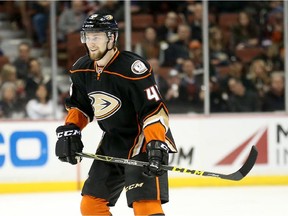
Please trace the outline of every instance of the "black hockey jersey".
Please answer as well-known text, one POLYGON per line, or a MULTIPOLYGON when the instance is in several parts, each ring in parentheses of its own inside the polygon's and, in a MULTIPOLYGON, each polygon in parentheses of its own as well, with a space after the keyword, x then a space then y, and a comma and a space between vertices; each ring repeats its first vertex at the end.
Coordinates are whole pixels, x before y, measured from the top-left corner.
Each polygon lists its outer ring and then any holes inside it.
POLYGON ((66 106, 69 110, 75 108, 80 111, 91 121, 96 118, 100 127, 104 132, 98 149, 102 154, 117 157, 122 157, 129 158, 134 156, 145 150, 146 143, 159 137, 153 137, 160 125, 165 128, 164 141, 168 146, 171 152, 177 152, 172 135, 169 128, 168 112, 155 83, 151 66, 141 57, 131 52, 125 51, 121 52, 117 50, 111 59, 101 71, 97 66, 96 61, 91 60, 88 54, 77 60, 70 71, 70 74, 72 82, 70 96, 66 101, 66 106), (149 127, 152 132, 150 137, 145 136, 144 130, 149 127))

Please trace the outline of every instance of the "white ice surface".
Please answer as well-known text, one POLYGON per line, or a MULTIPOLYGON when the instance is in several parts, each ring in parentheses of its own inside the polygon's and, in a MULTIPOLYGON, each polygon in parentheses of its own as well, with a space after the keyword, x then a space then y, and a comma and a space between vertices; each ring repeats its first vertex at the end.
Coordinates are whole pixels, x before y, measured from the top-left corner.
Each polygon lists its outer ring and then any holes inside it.
MULTIPOLYGON (((166 216, 243 216, 288 216, 288 186, 262 186, 250 187, 214 187, 190 188, 170 189, 170 203, 163 205, 166 216)), ((64 193, 50 193, 12 194, 4 194, 0 195, 0 216, 80 216, 79 205, 81 199, 80 192, 66 192, 64 193)), ((114 216, 133 216, 133 211, 126 206, 125 193, 122 194, 115 207, 110 209, 114 216)))

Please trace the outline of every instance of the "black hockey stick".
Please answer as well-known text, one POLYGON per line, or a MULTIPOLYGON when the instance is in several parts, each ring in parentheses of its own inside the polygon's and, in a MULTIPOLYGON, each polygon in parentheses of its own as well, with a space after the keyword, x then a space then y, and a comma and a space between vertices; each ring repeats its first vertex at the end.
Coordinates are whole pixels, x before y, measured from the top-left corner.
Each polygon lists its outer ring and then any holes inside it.
MULTIPOLYGON (((251 150, 247 159, 241 168, 237 171, 233 173, 229 174, 223 174, 212 172, 203 171, 199 170, 195 170, 184 168, 174 167, 176 166, 163 165, 162 167, 164 170, 177 172, 190 174, 194 175, 203 176, 214 177, 224 179, 236 181, 243 179, 250 171, 253 167, 255 163, 257 158, 258 152, 255 146, 252 146, 251 150)), ((76 153, 81 157, 88 158, 92 159, 97 160, 113 163, 128 165, 143 167, 143 166, 147 166, 150 164, 147 162, 129 159, 120 158, 100 155, 87 153, 76 153)))

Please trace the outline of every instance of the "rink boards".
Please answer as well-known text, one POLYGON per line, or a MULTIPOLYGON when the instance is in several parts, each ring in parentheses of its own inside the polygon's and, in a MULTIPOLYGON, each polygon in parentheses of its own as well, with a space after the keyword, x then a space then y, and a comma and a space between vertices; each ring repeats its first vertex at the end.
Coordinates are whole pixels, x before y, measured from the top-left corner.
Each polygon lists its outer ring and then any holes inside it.
MULTIPOLYGON (((229 174, 239 169, 245 160, 252 145, 256 146, 259 152, 258 158, 254 167, 247 177, 240 181, 235 182, 209 177, 201 177, 189 174, 182 174, 175 172, 169 172, 171 187, 196 186, 258 185, 288 185, 288 116, 281 114, 266 115, 255 114, 251 115, 220 115, 207 117, 190 115, 183 115, 171 116, 170 124, 175 141, 178 148, 178 154, 170 155, 170 165, 203 171, 209 171, 229 174)), ((55 121, 1 121, 0 126, 0 193, 39 191, 67 191, 80 189, 88 173, 92 160, 84 159, 80 165, 74 166, 59 161, 54 154, 56 141, 55 128, 63 122, 55 121)), ((102 134, 95 121, 84 129, 82 134, 85 152, 94 152, 102 134)))

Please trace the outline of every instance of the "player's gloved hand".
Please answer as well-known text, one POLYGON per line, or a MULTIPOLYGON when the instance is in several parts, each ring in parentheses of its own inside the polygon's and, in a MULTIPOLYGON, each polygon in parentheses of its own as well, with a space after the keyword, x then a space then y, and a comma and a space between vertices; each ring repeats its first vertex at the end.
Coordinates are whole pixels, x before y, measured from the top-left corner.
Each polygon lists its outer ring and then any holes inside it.
POLYGON ((145 167, 146 169, 144 173, 145 175, 150 176, 158 176, 163 175, 166 171, 162 169, 162 164, 167 165, 168 163, 168 154, 169 150, 168 146, 164 143, 160 141, 152 141, 148 143, 146 148, 148 156, 149 165, 145 167))
POLYGON ((56 143, 56 147, 55 151, 56 155, 61 161, 66 162, 73 164, 77 164, 76 152, 77 152, 81 153, 83 149, 83 144, 81 140, 81 133, 80 129, 76 125, 72 124, 68 125, 60 126, 56 129, 56 135, 57 133, 58 140, 56 143))

